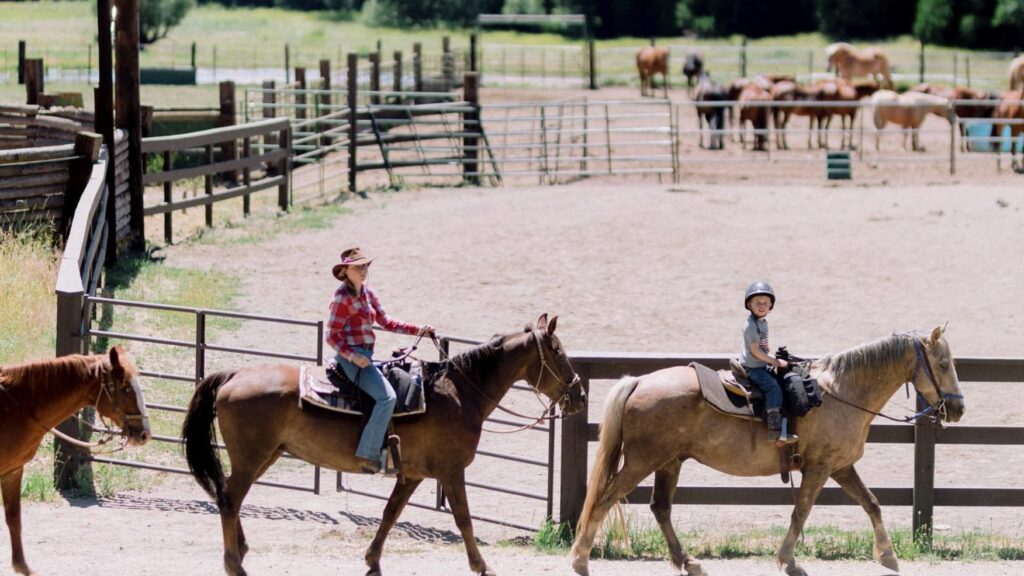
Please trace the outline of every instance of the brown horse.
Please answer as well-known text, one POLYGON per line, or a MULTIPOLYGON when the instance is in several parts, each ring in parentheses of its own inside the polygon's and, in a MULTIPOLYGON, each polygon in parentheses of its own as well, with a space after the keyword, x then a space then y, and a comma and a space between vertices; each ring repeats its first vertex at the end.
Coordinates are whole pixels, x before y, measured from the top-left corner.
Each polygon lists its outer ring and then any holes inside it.
MULTIPOLYGON (((492 574, 476 545, 465 488, 465 469, 474 460, 484 422, 516 380, 524 380, 561 407, 564 415, 578 411, 586 400, 583 389, 555 333, 557 316, 549 322, 545 313, 532 329, 493 338, 490 342, 443 362, 439 378, 426 388, 427 413, 394 422, 395 432, 401 437, 403 482, 397 482, 386 506, 380 526, 364 557, 371 574, 380 574, 380 559, 386 537, 413 493, 425 477, 440 480, 466 548, 470 566, 476 574, 492 574)), ((243 368, 209 375, 199 385, 189 407, 183 430, 188 464, 196 480, 216 500, 222 520, 225 570, 229 575, 244 575, 242 561, 248 549, 239 518, 241 504, 252 484, 286 451, 308 462, 350 473, 361 472, 354 452, 360 433, 360 419, 298 407, 298 366, 276 365, 243 368), (218 455, 212 447, 216 419, 231 463, 231 475, 225 480, 218 455)))
POLYGON ((770 107, 763 105, 772 101, 770 93, 757 82, 751 82, 743 87, 738 97, 740 141, 745 144, 745 125, 748 120, 751 124, 753 137, 753 151, 767 151, 769 121, 772 113, 770 107))
POLYGON ((841 42, 829 45, 826 49, 827 63, 827 71, 835 70, 838 76, 847 80, 860 76, 870 76, 874 78, 876 83, 881 84, 884 79, 884 86, 891 90, 893 86, 888 58, 881 49, 874 47, 858 49, 850 44, 841 42))
MULTIPOLYGON (((673 565, 690 576, 707 575, 703 567, 680 547, 671 518, 671 509, 682 462, 691 458, 724 473, 741 476, 766 476, 779 473, 779 453, 762 426, 752 429, 748 421, 723 415, 704 401, 692 367, 672 367, 643 376, 623 378, 608 394, 599 443, 572 552, 572 566, 578 574, 588 575, 588 561, 596 533, 609 509, 654 471, 654 490, 650 506, 668 544, 673 565)), ((883 521, 877 499, 863 483, 853 465, 862 457, 871 421, 903 383, 910 381, 942 420, 959 421, 965 407, 951 353, 943 335, 944 327, 937 327, 929 334, 896 334, 813 362, 811 371, 826 392, 822 405, 799 420, 799 452, 802 456, 802 478, 788 532, 776 556, 789 576, 807 576, 794 557, 794 549, 811 509, 825 482, 831 477, 866 511, 873 525, 875 558, 891 570, 898 571, 898 562, 883 521)))
POLYGON ((0 485, 11 540, 13 569, 16 573, 26 575, 33 574, 25 562, 21 537, 20 497, 23 468, 34 456, 45 434, 86 406, 93 405, 101 415, 111 420, 125 432, 129 444, 141 445, 149 440, 151 431, 134 363, 129 355, 119 346, 114 346, 107 356, 90 356, 76 355, 18 365, 0 367, 0 485))
POLYGON ((664 98, 667 98, 668 80, 667 82, 669 52, 666 47, 659 47, 647 46, 640 49, 637 54, 636 61, 641 83, 641 96, 654 96, 654 74, 662 74, 664 98))
MULTIPOLYGON (((1004 94, 993 114, 994 121, 991 132, 991 138, 1001 138, 994 145, 997 152, 1001 152, 1003 131, 1006 124, 998 122, 1002 119, 1024 121, 1024 90, 1014 90, 1004 94)), ((1011 142, 1010 147, 1012 168, 1016 171, 1023 171, 1016 158, 1019 138, 1024 131, 1024 124, 1009 124, 1010 128, 1011 142)))
MULTIPOLYGON (((984 91, 961 86, 947 87, 934 85, 929 83, 922 83, 911 88, 907 91, 925 93, 945 98, 953 102, 953 110, 957 118, 991 118, 999 100, 998 95, 984 91), (972 101, 964 104, 960 101, 972 101), (990 100, 991 104, 983 103, 990 100)), ((970 138, 966 138, 967 124, 958 121, 961 151, 968 151, 970 147, 970 138)), ((943 111, 932 111, 937 115, 948 119, 948 115, 943 111)))

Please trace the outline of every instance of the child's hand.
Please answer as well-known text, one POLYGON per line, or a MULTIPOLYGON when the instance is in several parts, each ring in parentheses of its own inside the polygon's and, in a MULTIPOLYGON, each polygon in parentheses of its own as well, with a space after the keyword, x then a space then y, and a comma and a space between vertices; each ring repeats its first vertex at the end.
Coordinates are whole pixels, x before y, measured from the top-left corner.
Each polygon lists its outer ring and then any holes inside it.
POLYGON ((776 364, 778 368, 783 369, 787 368, 789 363, 785 360, 780 358, 776 358, 776 364))

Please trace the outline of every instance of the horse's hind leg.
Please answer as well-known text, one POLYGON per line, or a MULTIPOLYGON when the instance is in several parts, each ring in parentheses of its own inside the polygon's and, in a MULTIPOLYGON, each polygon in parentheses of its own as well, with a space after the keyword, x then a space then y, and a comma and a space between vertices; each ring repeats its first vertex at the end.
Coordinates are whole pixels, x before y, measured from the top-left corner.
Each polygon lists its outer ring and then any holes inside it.
POLYGON ((23 468, 19 468, 0 478, 0 489, 2 493, 6 523, 9 529, 12 552, 11 556, 13 569, 17 574, 30 575, 34 574, 26 564, 22 547, 20 505, 22 475, 23 477, 23 468))
POLYGON ((706 572, 697 560, 691 557, 683 550, 671 521, 672 502, 677 485, 682 461, 674 460, 656 471, 654 489, 650 507, 662 531, 669 549, 672 564, 678 570, 685 569, 687 576, 706 576, 706 572))
POLYGON ((365 562, 369 568, 367 575, 379 575, 381 572, 379 564, 385 540, 410 498, 422 481, 422 479, 414 480, 407 479, 404 483, 397 482, 384 510, 382 519, 374 538, 365 555, 365 562))
POLYGON ((232 434, 226 418, 222 416, 220 422, 225 443, 227 445, 231 462, 231 475, 226 479, 223 501, 219 503, 224 545, 224 566, 227 573, 233 576, 243 576, 247 573, 241 565, 248 548, 241 526, 240 513, 242 504, 253 483, 275 462, 280 453, 276 446, 265 442, 261 443, 258 438, 249 440, 257 445, 240 446, 232 451, 236 443, 230 440, 232 434))
POLYGON ((878 500, 874 495, 864 484, 853 465, 833 472, 831 476, 850 497, 863 508, 871 520, 874 536, 874 558, 887 568, 895 572, 899 572, 898 561, 887 531, 884 525, 878 500))
POLYGON ((797 540, 802 532, 804 525, 817 498, 829 474, 828 470, 820 466, 804 465, 803 476, 797 496, 797 501, 792 514, 790 527, 779 550, 777 558, 780 566, 784 566, 787 576, 807 576, 807 572, 797 563, 794 552, 797 540))
POLYGON ((468 503, 465 487, 464 469, 459 469, 446 477, 440 479, 457 525, 463 537, 470 566, 475 574, 493 576, 494 572, 489 569, 481 554, 475 538, 468 503))

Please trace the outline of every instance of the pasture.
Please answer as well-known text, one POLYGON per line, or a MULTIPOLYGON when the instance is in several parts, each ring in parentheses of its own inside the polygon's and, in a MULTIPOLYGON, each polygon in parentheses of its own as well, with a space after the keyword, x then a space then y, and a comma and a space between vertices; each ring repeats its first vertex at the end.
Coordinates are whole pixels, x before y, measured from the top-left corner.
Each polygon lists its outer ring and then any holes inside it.
MULTIPOLYGON (((323 317, 334 282, 328 271, 343 246, 358 243, 378 257, 370 279, 392 315, 415 322, 430 322, 443 333, 482 339, 520 326, 546 311, 560 315, 559 333, 569 351, 732 352, 743 317, 742 291, 752 278, 768 278, 780 296, 772 321, 772 343, 806 355, 838 350, 900 330, 931 327, 948 320, 952 353, 963 356, 1013 356, 1023 335, 1016 301, 1024 274, 1019 258, 1010 258, 1024 239, 1019 223, 1024 196, 1016 183, 951 184, 944 175, 923 173, 885 185, 762 184, 728 178, 726 183, 693 179, 678 185, 594 179, 561 187, 429 189, 371 195, 369 200, 350 200, 328 228, 247 240, 247 227, 220 228, 204 236, 203 243, 187 242, 161 250, 166 266, 238 277, 238 305, 249 312, 314 320, 323 317)), ((215 509, 198 487, 184 477, 162 477, 151 488, 74 504, 29 504, 25 506, 27 550, 42 573, 60 573, 110 558, 109 543, 121 542, 117 565, 140 574, 210 574, 220 569, 220 531, 215 509), (84 543, 89 552, 57 554, 67 537, 84 543)), ((244 508, 254 573, 361 574, 361 554, 377 524, 383 502, 333 490, 327 473, 325 494, 317 496, 257 486, 244 508)), ((410 508, 384 554, 384 571, 424 574, 460 573, 466 565, 450 515, 410 508)), ((1022 470, 1012 447, 941 447, 936 482, 940 486, 1018 487, 1022 470)), ((789 507, 680 507, 673 514, 679 530, 734 534, 785 524, 789 507)), ((476 522, 485 555, 501 575, 568 571, 568 559, 496 545, 524 532, 476 522)), ((980 530, 1003 538, 1008 550, 1023 547, 1018 510, 1010 508, 939 509, 934 520, 953 536, 980 530)), ((1009 401, 1021 384, 965 384, 967 411, 962 425, 1021 425, 1019 410, 1009 401)), ((914 458, 910 446, 869 445, 859 468, 868 486, 908 485, 914 458)), ((543 506, 470 488, 472 512, 540 526, 543 506)), ((224 344, 268 348, 313 344, 306 337, 248 324, 230 329, 224 344)), ((544 475, 479 457, 469 471, 470 481, 502 480, 524 489, 542 487, 544 475)), ((1012 574, 1019 565, 983 563, 904 566, 903 574, 1012 574)), ((867 517, 856 507, 817 507, 808 523, 868 531, 867 517)), ((683 466, 682 484, 773 486, 776 478, 728 479, 690 462, 683 466)), ((529 455, 541 448, 535 435, 485 435, 481 448, 529 455)), ((754 561, 705 560, 712 574, 769 574, 774 562, 765 558, 754 561)), ((593 574, 670 573, 668 563, 618 561, 593 564, 593 574)), ((808 562, 811 573, 850 574, 879 570, 876 565, 808 562)), ((309 482, 310 469, 286 463, 271 470, 271 479, 309 482)), ((386 495, 390 480, 345 477, 347 487, 386 495)), ((889 528, 904 529, 910 524, 908 509, 882 508, 889 528)), ((592 386, 591 414, 600 414, 606 381, 592 386)), ((210 361, 208 371, 253 360, 222 356, 210 361)), ((424 484, 412 502, 428 505, 435 499, 431 485, 424 484)), ((902 415, 910 403, 898 393, 886 412, 902 415)), ((637 525, 649 521, 646 506, 628 509, 637 525)), ((384 350, 406 342, 386 333, 379 342, 384 350)))

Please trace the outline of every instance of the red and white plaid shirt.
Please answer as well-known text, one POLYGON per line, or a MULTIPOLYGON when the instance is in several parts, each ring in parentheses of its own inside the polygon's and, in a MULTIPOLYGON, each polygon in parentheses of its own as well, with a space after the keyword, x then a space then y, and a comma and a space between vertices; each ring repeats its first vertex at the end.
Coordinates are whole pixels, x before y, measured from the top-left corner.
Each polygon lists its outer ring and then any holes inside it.
POLYGON ((344 358, 349 359, 358 352, 353 350, 353 346, 368 346, 376 342, 373 327, 375 322, 384 329, 393 332, 412 335, 419 333, 420 327, 412 324, 405 323, 388 316, 375 293, 368 285, 364 284, 360 296, 353 296, 343 282, 336 291, 329 307, 329 315, 326 342, 344 358))

